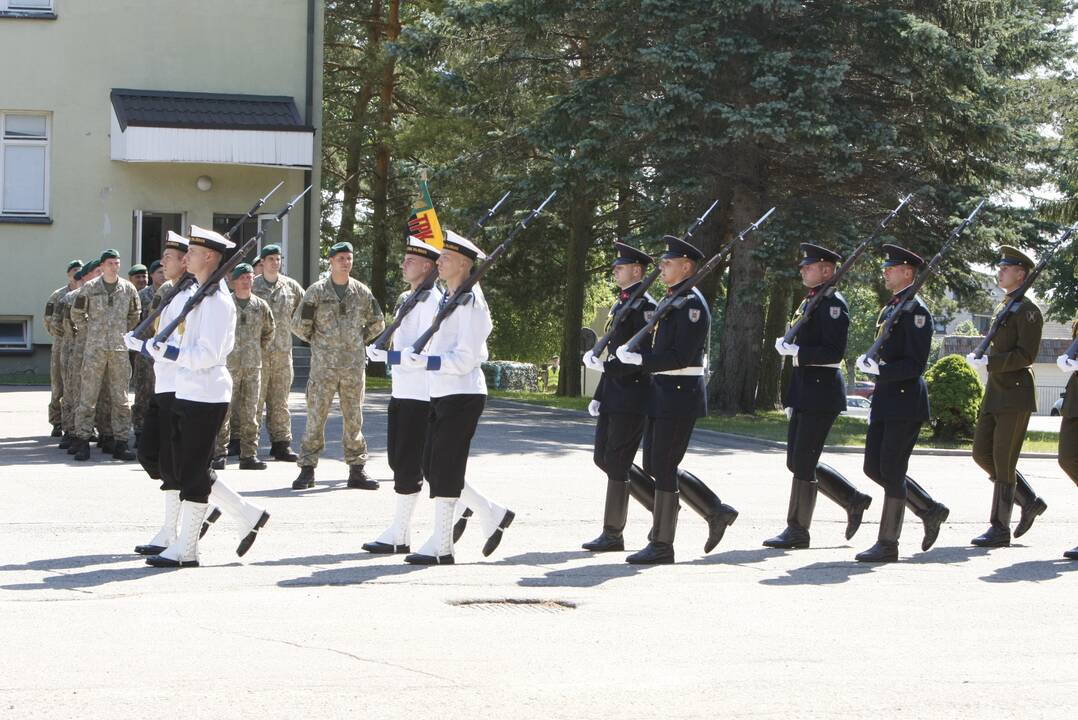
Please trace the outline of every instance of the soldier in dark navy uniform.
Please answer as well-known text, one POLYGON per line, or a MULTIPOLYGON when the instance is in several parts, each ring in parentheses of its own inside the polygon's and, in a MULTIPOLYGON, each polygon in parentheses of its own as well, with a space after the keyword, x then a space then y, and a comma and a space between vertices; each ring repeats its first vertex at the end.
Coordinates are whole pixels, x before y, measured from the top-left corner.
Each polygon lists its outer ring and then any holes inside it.
MULTIPOLYGON (((737 511, 725 504, 699 479, 677 469, 686 451, 696 420, 706 415, 706 356, 711 318, 707 303, 698 289, 694 288, 676 302, 675 309, 658 323, 650 345, 637 354, 623 345, 616 350, 616 358, 621 364, 638 366, 651 376, 648 410, 650 420, 645 441, 645 472, 654 480, 653 523, 648 546, 626 559, 633 564, 674 563, 673 544, 680 498, 709 521, 709 538, 704 551, 709 551, 717 544, 725 530, 737 517, 737 511)), ((703 255, 698 249, 676 237, 666 235, 667 250, 662 257, 662 278, 668 289, 668 295, 677 295, 694 273, 703 255)))
POLYGON ((863 355, 857 361, 858 368, 867 374, 876 376, 864 460, 864 473, 885 490, 878 541, 868 550, 858 554, 855 559, 864 562, 891 562, 898 559, 898 543, 906 505, 924 523, 922 550, 927 551, 934 543, 950 511, 947 507, 933 500, 921 486, 906 475, 910 455, 917 441, 921 427, 930 417, 927 387, 923 377, 930 351, 933 328, 931 313, 920 297, 906 298, 903 294, 926 262, 917 254, 895 245, 885 244, 883 270, 885 285, 894 295, 878 314, 877 333, 895 312, 901 313, 880 348, 878 362, 863 355))
MULTIPOLYGON (((803 325, 792 343, 784 343, 781 337, 776 340, 776 349, 781 355, 793 357, 793 374, 783 402, 789 417, 787 452, 787 466, 793 475, 786 529, 777 536, 764 541, 765 546, 787 549, 806 548, 811 544, 809 530, 818 491, 842 507, 847 513, 846 539, 853 537, 871 500, 869 496, 861 493, 836 471, 819 461, 828 433, 836 418, 846 407, 846 389, 841 368, 847 345, 849 313, 845 299, 837 292, 832 292, 817 305, 808 321, 803 325)), ((807 242, 800 245, 802 255, 799 265, 803 283, 810 290, 791 322, 798 322, 809 302, 818 292, 826 292, 841 256, 830 250, 807 242)))
MULTIPOLYGON (((589 406, 589 413, 598 418, 594 443, 594 463, 607 474, 607 489, 602 533, 595 540, 582 544, 584 549, 599 552, 624 550, 623 530, 627 521, 628 501, 630 492, 651 512, 654 492, 653 482, 633 463, 645 430, 651 377, 637 366, 623 364, 614 357, 618 348, 646 325, 657 304, 647 292, 632 302, 633 306, 609 339, 607 363, 595 357, 590 350, 584 356, 584 365, 603 374, 589 406)), ((610 310, 606 332, 610 332, 613 319, 638 290, 646 269, 653 261, 649 255, 624 243, 614 242, 618 255, 612 265, 612 276, 619 289, 618 301, 610 310)))

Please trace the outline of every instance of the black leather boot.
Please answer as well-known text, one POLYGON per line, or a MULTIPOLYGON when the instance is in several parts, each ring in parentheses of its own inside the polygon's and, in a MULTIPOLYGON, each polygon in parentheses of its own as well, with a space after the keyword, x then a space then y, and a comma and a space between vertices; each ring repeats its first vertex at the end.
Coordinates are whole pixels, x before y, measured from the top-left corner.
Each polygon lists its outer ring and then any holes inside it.
POLYGON ((51 437, 61 437, 63 433, 62 434, 62 429, 61 425, 52 425, 51 437))
POLYGON ((63 449, 65 450, 71 447, 74 437, 71 433, 64 433, 61 440, 58 445, 58 449, 63 449))
POLYGON ((1011 484, 995 482, 990 520, 991 526, 985 533, 971 540, 972 544, 981 547, 1004 547, 1009 546, 1011 537, 1010 528, 1010 523, 1014 500, 1016 486, 1011 484))
POLYGON ((211 461, 211 468, 214 470, 222 470, 226 469, 227 463, 227 459, 226 455, 220 455, 215 457, 211 461))
POLYGON ((631 564, 667 564, 674 563, 675 559, 673 543, 676 531, 677 517, 679 509, 679 493, 656 490, 655 495, 653 517, 652 538, 644 549, 627 557, 626 561, 631 564))
POLYGON ((1014 538, 1021 537, 1030 529, 1036 517, 1042 514, 1047 508, 1046 502, 1036 494, 1031 486, 1021 473, 1016 471, 1016 479, 1015 502, 1020 508, 1021 512, 1019 521, 1013 533, 1014 538))
POLYGON ((237 457, 240 453, 240 441, 237 437, 228 441, 226 448, 226 455, 229 457, 237 457))
POLYGON ((110 454, 113 452, 115 444, 115 439, 111 436, 102 436, 97 443, 98 448, 105 454, 110 454))
POLYGON ((363 464, 349 466, 349 475, 347 483, 347 487, 352 489, 375 490, 379 489, 379 482, 371 478, 366 472, 363 464))
POLYGON ((294 462, 298 460, 298 455, 292 451, 288 441, 275 441, 271 443, 271 455, 275 461, 281 461, 294 462))
POLYGON ((629 474, 629 489, 630 495, 650 513, 654 508, 655 486, 654 480, 638 466, 634 464, 630 467, 629 474))
POLYGON ((872 499, 869 495, 861 493, 839 473, 828 465, 820 463, 816 469, 816 476, 819 486, 819 492, 840 506, 846 511, 848 519, 845 535, 847 540, 852 539, 861 524, 864 511, 870 506, 872 499))
POLYGON ((604 525, 602 534, 595 539, 582 545, 583 549, 595 552, 624 551, 623 531, 627 521, 629 493, 629 483, 615 480, 608 479, 604 513, 604 525))
POLYGON ((705 554, 714 549, 722 539, 727 527, 733 524, 739 513, 731 506, 723 504, 717 495, 694 474, 679 469, 678 476, 681 499, 695 512, 708 522, 709 528, 709 535, 704 547, 705 554))
POLYGON ((300 472, 297 478, 292 485, 292 490, 308 489, 314 487, 314 466, 301 466, 300 472))
POLYGON ((900 498, 885 497, 883 507, 878 540, 871 548, 856 555, 855 560, 862 562, 894 562, 898 560, 898 541, 901 531, 906 501, 900 498))
POLYGON ((75 450, 74 455, 74 460, 82 462, 90 459, 91 450, 89 440, 77 439, 72 446, 75 450))
POLYGON ((119 440, 114 442, 112 457, 117 460, 125 461, 131 461, 136 459, 135 453, 130 450, 126 441, 119 440))
POLYGON ((801 549, 808 548, 810 544, 810 535, 809 530, 816 501, 818 487, 815 481, 803 481, 793 478, 791 487, 787 523, 787 528, 780 534, 763 542, 764 546, 783 549, 801 549))
POLYGON ((1078 560, 1078 547, 1074 548, 1074 549, 1064 552, 1064 557, 1071 560, 1078 560))
POLYGON ((267 464, 256 457, 252 456, 253 457, 241 457, 239 461, 239 470, 263 470, 267 469, 267 464))
POLYGON ((924 535, 921 547, 923 552, 929 550, 935 543, 942 525, 949 516, 949 509, 944 505, 933 500, 926 490, 908 476, 906 476, 907 498, 906 505, 922 522, 924 526, 924 535))

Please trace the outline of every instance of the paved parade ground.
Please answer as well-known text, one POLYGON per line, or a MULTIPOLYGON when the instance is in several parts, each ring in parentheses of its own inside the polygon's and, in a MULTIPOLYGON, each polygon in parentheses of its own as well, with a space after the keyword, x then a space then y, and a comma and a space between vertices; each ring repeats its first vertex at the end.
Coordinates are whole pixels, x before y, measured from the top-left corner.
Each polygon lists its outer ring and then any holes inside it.
MULTIPOLYGON (((909 473, 952 510, 935 549, 920 553, 920 522, 907 513, 899 565, 867 566, 852 559, 875 540, 883 492, 862 476, 856 453, 823 456, 875 500, 857 537, 843 539, 844 515, 821 496, 812 529, 813 549, 787 552, 762 548, 759 542, 784 528, 789 480, 781 450, 730 445, 698 430, 684 464, 742 513, 717 550, 704 556, 705 524, 687 508, 679 516, 676 566, 629 567, 622 554, 592 555, 578 546, 599 533, 606 479, 591 464, 592 421, 586 415, 492 401, 480 424, 468 476, 484 492, 517 513, 496 554, 483 559, 477 523, 457 543, 457 566, 418 567, 360 551, 389 522, 394 504, 391 483, 374 492, 345 489, 338 413, 330 419, 328 448, 313 491, 293 492, 296 465, 270 462, 267 472, 239 472, 232 457, 223 478, 273 515, 247 557, 236 558, 237 531, 223 518, 201 543, 203 568, 175 571, 152 570, 130 549, 151 537, 161 522, 162 496, 136 463, 74 462, 47 437, 47 390, 3 388, 0 399, 0 717, 25 718, 682 718, 1074 718, 1078 712, 1078 562, 1063 561, 1061 552, 1078 544, 1078 491, 1052 460, 1029 460, 1018 465, 1050 506, 1030 532, 1009 549, 985 550, 967 545, 986 525, 992 486, 969 458, 914 455, 909 473)), ((369 395, 366 422, 372 476, 385 481, 385 393, 369 395)), ((633 504, 625 537, 630 551, 643 546, 651 518, 633 504)), ((416 512, 413 548, 428 535, 433 506, 422 500, 416 512)), ((303 427, 303 397, 293 393, 295 447, 303 427)))

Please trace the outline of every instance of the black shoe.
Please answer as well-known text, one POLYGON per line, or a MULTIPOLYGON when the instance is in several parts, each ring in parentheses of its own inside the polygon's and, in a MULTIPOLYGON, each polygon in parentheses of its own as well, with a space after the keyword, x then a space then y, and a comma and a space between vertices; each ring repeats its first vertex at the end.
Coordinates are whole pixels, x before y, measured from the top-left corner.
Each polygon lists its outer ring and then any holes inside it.
POLYGON ((134 553, 145 556, 151 556, 158 555, 166 549, 166 546, 150 545, 139 545, 134 548, 134 553))
POLYGON ((73 459, 80 462, 89 461, 91 453, 90 443, 86 440, 78 439, 72 446, 75 450, 73 459))
POLYGON ((292 451, 289 445, 289 441, 277 441, 271 443, 271 451, 270 453, 274 460, 279 461, 283 461, 294 462, 298 460, 298 455, 292 451))
POLYGON ((515 513, 507 509, 498 527, 494 532, 487 540, 482 550, 483 556, 489 556, 498 548, 503 536, 503 530, 511 525, 515 517, 515 513))
POLYGON ((76 454, 80 446, 80 442, 81 442, 78 438, 73 436, 71 442, 66 450, 67 454, 72 455, 76 454))
POLYGON ((809 531, 800 528, 788 527, 778 535, 762 542, 763 546, 781 549, 805 549, 810 547, 810 535, 809 531))
POLYGON ((582 544, 583 549, 594 552, 601 552, 624 551, 624 539, 622 534, 604 530, 600 536, 593 540, 582 544))
POLYGON ((855 559, 860 562, 870 562, 877 563, 897 561, 899 556, 898 549, 898 542, 901 532, 906 502, 906 498, 885 497, 881 516, 880 527, 877 541, 871 548, 856 555, 855 559))
POLYGON ((239 465, 239 470, 263 470, 267 469, 267 464, 256 457, 250 457, 246 458, 240 458, 239 465))
POLYGON ((809 532, 818 490, 818 483, 814 481, 803 481, 793 478, 791 486, 787 522, 787 528, 778 535, 764 541, 763 546, 782 549, 804 549, 810 547, 810 536, 809 532))
POLYGON ((379 482, 370 478, 365 470, 364 465, 353 465, 349 467, 349 475, 347 483, 347 487, 352 489, 375 490, 379 489, 379 482))
POLYGON ((425 555, 416 553, 406 555, 405 562, 418 565, 449 565, 454 564, 454 555, 436 556, 425 555))
POLYGON ((972 544, 979 547, 1008 547, 1011 539, 1010 522, 1015 494, 1015 485, 995 482, 992 507, 990 518, 991 527, 984 533, 970 540, 972 544))
POLYGON ((112 436, 101 437, 96 446, 105 454, 110 454, 113 452, 115 445, 115 440, 112 436))
POLYGON ((455 544, 458 541, 467 527, 468 518, 472 517, 473 511, 469 508, 465 508, 461 516, 454 525, 453 532, 453 540, 455 544))
POLYGON ((1016 480, 1015 501, 1021 509, 1019 521, 1013 533, 1013 537, 1018 538, 1025 534, 1031 527, 1036 517, 1042 514, 1047 508, 1046 502, 1036 494, 1031 486, 1020 472, 1016 472, 1016 480))
POLYGON ((221 517, 222 513, 220 509, 216 507, 213 507, 204 519, 199 534, 200 540, 206 534, 214 523, 221 517))
POLYGON ((934 544, 939 534, 942 524, 946 521, 949 516, 949 508, 941 503, 936 503, 935 507, 921 518, 924 526, 924 535, 921 547, 923 551, 928 551, 934 544))
POLYGON ((679 493, 660 490, 656 489, 654 497, 653 524, 651 534, 652 539, 644 549, 627 557, 626 562, 633 564, 669 564, 675 562, 673 542, 675 537, 679 507, 679 493))
POLYGON ((154 555, 146 559, 146 564, 154 567, 163 568, 176 568, 199 567, 199 561, 195 560, 182 562, 162 557, 161 555, 154 555))
POLYGON ((128 449, 127 442, 122 440, 115 442, 113 449, 112 457, 117 460, 120 460, 125 462, 132 461, 136 459, 135 453, 128 449))
POLYGON ((231 439, 227 444, 226 449, 226 453, 228 457, 234 457, 239 456, 240 452, 240 441, 237 437, 237 439, 231 439))
POLYGON ((897 542, 893 543, 882 541, 877 541, 871 548, 856 555, 855 559, 860 562, 878 563, 891 562, 896 562, 898 559, 898 546, 897 542))
POLYGON ((1063 556, 1068 559, 1073 560, 1078 560, 1078 547, 1074 548, 1074 549, 1064 552, 1063 556))
POLYGON ((364 543, 361 548, 368 553, 377 554, 407 554, 411 552, 409 545, 396 545, 375 541, 368 543, 364 543))
POLYGON ((53 425, 52 431, 51 433, 51 437, 62 437, 63 433, 61 425, 53 425))
POLYGON ((645 548, 627 557, 626 562, 633 564, 671 564, 675 562, 674 548, 672 544, 657 542, 652 541, 645 548))
POLYGON ((226 469, 227 459, 226 461, 226 456, 218 456, 213 458, 211 462, 211 469, 216 470, 222 470, 226 469))
POLYGON ((61 440, 58 445, 58 448, 66 450, 70 447, 73 441, 73 436, 69 433, 64 433, 61 440))
POLYGON ((296 480, 292 483, 292 489, 295 490, 314 488, 314 466, 301 466, 301 470, 299 475, 296 480))
POLYGON ((254 526, 241 541, 238 546, 236 552, 238 556, 243 557, 251 547, 257 538, 258 532, 267 523, 270 518, 270 514, 264 510, 259 519, 254 526))

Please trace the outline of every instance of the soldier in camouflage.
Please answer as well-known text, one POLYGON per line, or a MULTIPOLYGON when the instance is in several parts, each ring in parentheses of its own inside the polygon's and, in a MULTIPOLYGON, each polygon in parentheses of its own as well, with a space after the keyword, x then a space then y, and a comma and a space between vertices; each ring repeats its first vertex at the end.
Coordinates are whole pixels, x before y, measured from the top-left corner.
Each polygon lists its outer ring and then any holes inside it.
POLYGON ((76 460, 83 461, 90 459, 89 439, 92 433, 97 395, 107 377, 111 406, 111 428, 114 441, 113 458, 132 461, 136 456, 126 447, 131 421, 127 393, 131 375, 131 370, 123 335, 138 323, 140 315, 139 298, 133 285, 119 276, 119 252, 110 248, 103 252, 100 261, 103 274, 80 288, 72 307, 71 315, 74 326, 86 337, 81 377, 82 389, 78 406, 76 460))
POLYGON ((288 397, 294 377, 292 350, 292 319, 304 295, 303 287, 295 280, 280 273, 282 262, 281 248, 272 244, 264 247, 260 253, 262 275, 255 277, 251 292, 270 305, 275 325, 274 339, 262 356, 261 385, 256 414, 260 421, 265 409, 273 459, 280 461, 295 461, 299 458, 291 449, 291 419, 288 407, 288 397))
MULTIPOLYGON (((58 447, 73 453, 72 447, 76 434, 75 418, 78 405, 79 389, 79 381, 76 372, 76 346, 80 343, 74 327, 71 323, 70 310, 79 289, 84 283, 85 275, 96 261, 92 260, 73 274, 74 288, 66 293, 58 302, 54 312, 54 324, 63 339, 60 361, 62 380, 66 389, 62 398, 61 410, 63 435, 58 447)), ((81 358, 81 349, 77 356, 81 358)))
MULTIPOLYGON (((133 375, 135 390, 135 398, 132 407, 132 423, 135 434, 135 445, 137 448, 141 438, 144 420, 154 389, 155 379, 152 360, 140 353, 134 353, 133 375)), ((151 311, 155 295, 165 281, 165 275, 160 261, 156 260, 148 267, 149 283, 138 292, 140 304, 140 323, 151 311)))
POLYGON ((325 445, 325 424, 335 395, 339 395, 344 424, 343 440, 345 461, 350 467, 348 488, 377 489, 378 483, 366 474, 364 466, 368 458, 366 442, 362 433, 362 410, 365 376, 365 345, 384 329, 383 313, 369 289, 350 275, 353 262, 353 249, 351 243, 343 242, 332 246, 328 253, 331 270, 330 277, 318 281, 309 288, 293 317, 292 332, 311 345, 311 370, 306 392, 308 411, 299 461, 301 472, 291 488, 302 489, 313 487, 315 466, 325 445))
POLYGON ((77 288, 74 276, 82 267, 82 261, 75 259, 67 265, 67 283, 53 292, 47 300, 44 317, 45 328, 54 339, 50 355, 50 375, 51 395, 48 411, 49 422, 52 426, 51 437, 62 437, 62 398, 64 390, 61 361, 65 339, 61 331, 57 310, 60 300, 69 292, 77 288))
POLYGON ((236 306, 235 343, 227 359, 226 365, 233 382, 230 406, 217 437, 217 445, 213 465, 214 469, 223 469, 226 461, 226 445, 230 437, 230 425, 239 429, 240 447, 239 469, 244 470, 264 470, 268 466, 257 457, 259 428, 257 404, 261 386, 261 368, 263 364, 263 355, 272 343, 275 333, 274 319, 268 303, 252 294, 253 267, 246 263, 239 263, 232 272, 233 300, 236 306))

